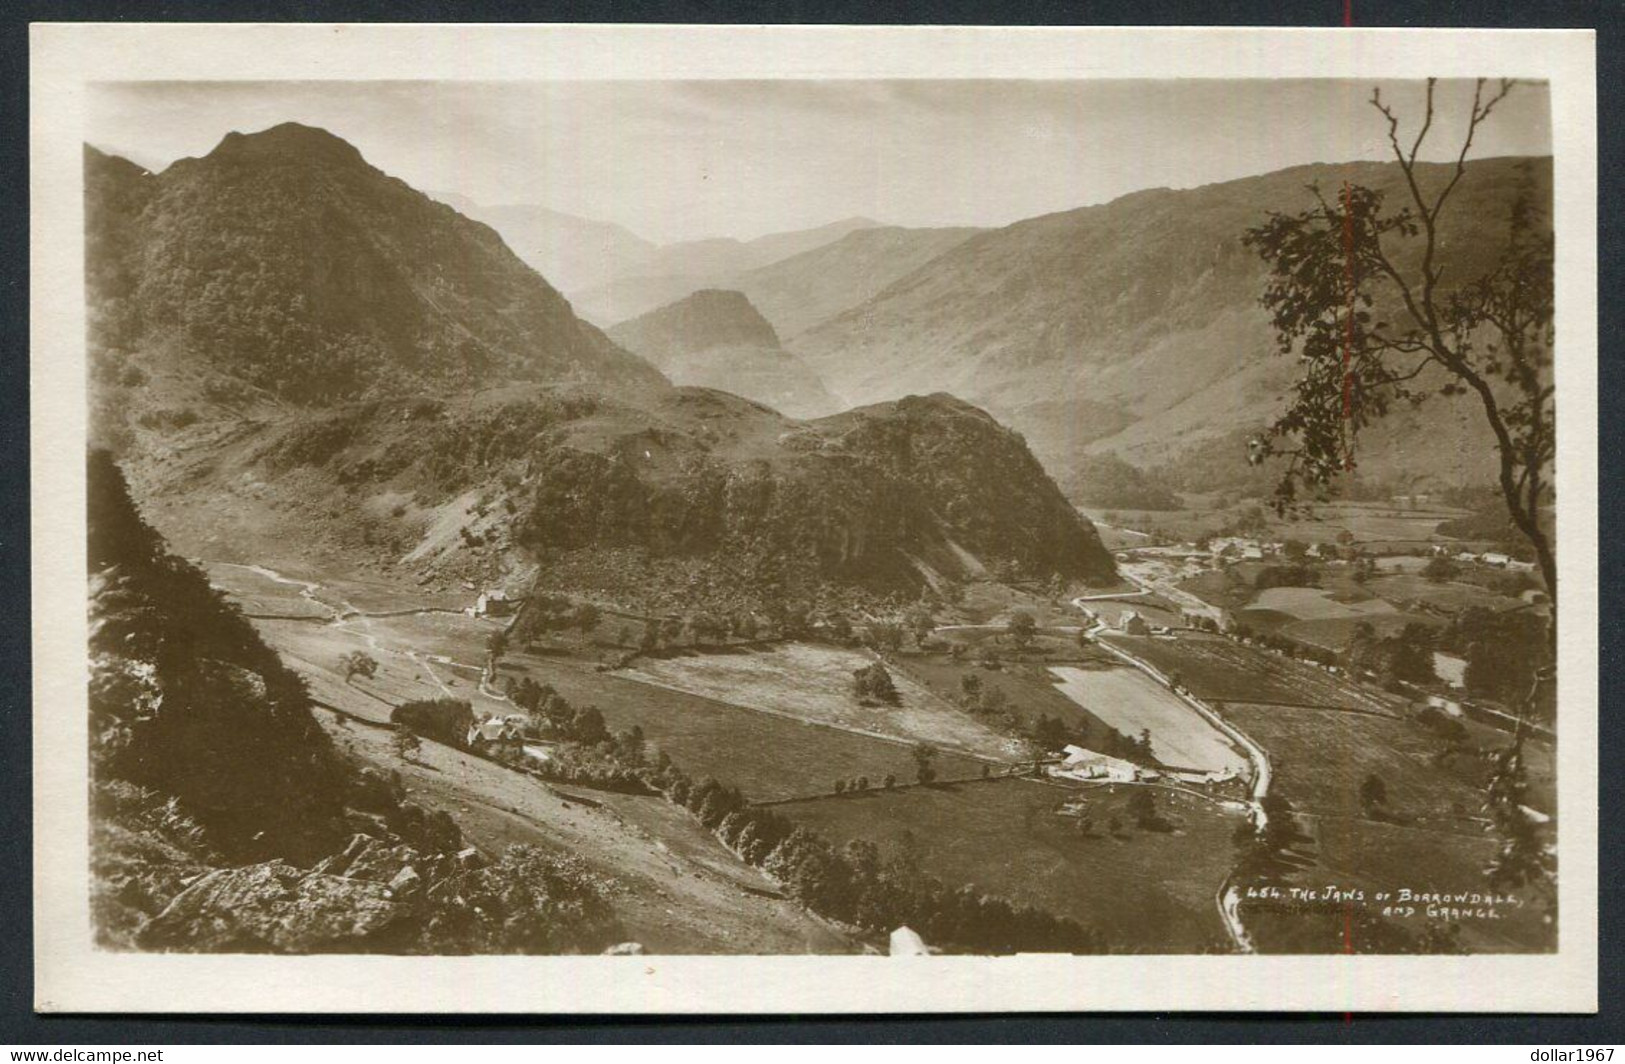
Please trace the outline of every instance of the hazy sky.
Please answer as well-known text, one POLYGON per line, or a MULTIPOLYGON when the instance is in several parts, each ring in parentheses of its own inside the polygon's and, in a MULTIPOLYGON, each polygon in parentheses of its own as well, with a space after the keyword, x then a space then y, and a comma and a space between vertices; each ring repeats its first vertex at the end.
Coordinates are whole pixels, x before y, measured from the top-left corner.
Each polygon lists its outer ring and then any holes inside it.
MULTIPOLYGON (((1386 157, 1385 122, 1368 104, 1370 81, 1160 81, 209 82, 106 84, 92 94, 86 140, 153 168, 210 151, 229 130, 252 132, 290 119, 323 127, 354 143, 371 163, 421 189, 456 192, 486 204, 524 202, 616 222, 655 242, 714 236, 750 237, 862 215, 901 226, 994 225, 1108 200, 1148 186, 1188 187, 1309 163, 1386 157)), ((1520 85, 1481 130, 1474 156, 1550 153, 1549 102, 1544 84, 1520 85)), ((1471 82, 1441 83, 1430 159, 1454 155, 1465 122, 1471 82)), ((1421 82, 1384 83, 1383 94, 1410 123, 1422 112, 1421 82)))

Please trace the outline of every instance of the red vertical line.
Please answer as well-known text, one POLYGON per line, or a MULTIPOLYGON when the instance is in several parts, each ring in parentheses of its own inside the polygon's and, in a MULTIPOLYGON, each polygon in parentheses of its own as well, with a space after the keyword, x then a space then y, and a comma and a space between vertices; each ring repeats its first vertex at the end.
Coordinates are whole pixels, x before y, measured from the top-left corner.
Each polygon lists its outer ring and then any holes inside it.
POLYGON ((1353 14, 1352 10, 1353 4, 1353 0, 1344 0, 1343 17, 1343 23, 1344 27, 1353 27, 1353 14))
POLYGON ((1343 443, 1346 470, 1353 468, 1352 456, 1348 443, 1348 424, 1352 417, 1353 394, 1352 351, 1354 335, 1356 292, 1355 287, 1353 211, 1351 189, 1346 181, 1343 187, 1343 236, 1345 256, 1344 280, 1347 299, 1343 351, 1343 384, 1342 395, 1343 443))
MULTIPOLYGON (((1353 903, 1349 902, 1345 909, 1344 948, 1345 955, 1353 955, 1352 926, 1353 903)), ((1352 1025, 1352 1011, 1345 1011, 1345 1025, 1352 1025)))

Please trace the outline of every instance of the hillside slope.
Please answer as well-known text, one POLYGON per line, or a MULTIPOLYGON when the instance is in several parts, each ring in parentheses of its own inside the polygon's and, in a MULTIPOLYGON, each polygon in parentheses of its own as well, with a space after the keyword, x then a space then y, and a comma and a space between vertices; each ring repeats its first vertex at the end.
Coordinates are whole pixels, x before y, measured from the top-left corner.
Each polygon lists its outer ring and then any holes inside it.
POLYGON ((272 564, 289 557, 417 582, 510 581, 536 570, 542 588, 579 592, 607 604, 650 609, 681 603, 764 609, 793 597, 832 603, 897 594, 915 598, 925 586, 995 573, 1104 582, 1114 569, 1093 528, 1067 502, 1020 439, 981 411, 949 396, 916 397, 803 423, 725 393, 684 387, 643 405, 539 389, 509 388, 453 400, 386 400, 230 426, 196 425, 169 437, 167 458, 140 466, 154 520, 190 552, 216 560, 272 564))
POLYGON ((690 241, 661 246, 653 255, 622 274, 600 284, 570 291, 570 296, 579 313, 588 320, 606 325, 628 320, 707 287, 727 286, 736 275, 833 243, 852 233, 876 227, 880 224, 866 218, 854 217, 809 229, 770 234, 746 242, 728 237, 690 241))
POLYGON ((453 207, 467 217, 491 226, 520 258, 566 295, 642 269, 657 252, 658 246, 617 224, 584 218, 532 204, 503 204, 488 206, 453 194, 430 192, 432 197, 453 207))
MULTIPOLYGON (((361 703, 365 713, 315 711, 297 658, 285 663, 195 567, 174 556, 137 510, 107 452, 95 452, 89 464, 90 614, 91 905, 98 942, 106 948, 197 952, 300 953, 572 953, 597 951, 629 939, 654 952, 850 952, 854 943, 773 890, 773 884, 659 799, 612 795, 601 802, 562 794, 511 768, 431 741, 409 760, 396 750, 390 726, 371 723, 380 697, 360 685, 341 684, 343 698, 361 703)), ((341 651, 336 642, 322 667, 333 668, 341 651)))
POLYGON ((906 275, 983 230, 971 228, 911 228, 884 226, 857 230, 829 244, 735 275, 728 283, 745 294, 786 340, 869 299, 906 275))
POLYGON ((683 299, 609 329, 610 338, 659 368, 678 384, 723 389, 766 404, 795 418, 814 417, 834 412, 840 405, 811 370, 783 347, 773 327, 741 292, 704 288, 683 299))
MULTIPOLYGON (((969 238, 853 309, 796 337, 796 349, 843 400, 861 404, 921 391, 946 390, 981 405, 1026 434, 1037 454, 1065 486, 1071 486, 1076 454, 1109 451, 1143 466, 1170 463, 1262 424, 1282 402, 1293 373, 1292 361, 1275 355, 1267 314, 1257 303, 1264 284, 1264 264, 1241 242, 1242 233, 1272 212, 1308 207, 1311 182, 1333 190, 1345 181, 1375 187, 1398 204, 1402 177, 1393 164, 1310 165, 1186 191, 1147 190, 1101 205, 1031 219, 969 238)), ((1370 476, 1407 475, 1446 483, 1482 478, 1487 447, 1464 403, 1436 400, 1385 425, 1361 450, 1362 467, 1370 476)), ((1492 159, 1473 162, 1444 219, 1441 247, 1446 286, 1476 277, 1504 240, 1504 220, 1517 189, 1530 183, 1538 201, 1550 198, 1550 159, 1492 159)), ((1442 167, 1424 167, 1421 178, 1430 188, 1447 175, 1442 167)), ((1238 476, 1246 469, 1237 448, 1238 476)))
POLYGON ((575 318, 563 296, 512 253, 496 233, 370 166, 350 144, 324 131, 289 122, 255 134, 232 133, 204 158, 180 160, 155 176, 86 147, 87 219, 93 358, 105 377, 156 380, 174 403, 239 403, 269 400, 322 404, 372 395, 512 379, 630 388, 664 386, 659 373, 575 318))

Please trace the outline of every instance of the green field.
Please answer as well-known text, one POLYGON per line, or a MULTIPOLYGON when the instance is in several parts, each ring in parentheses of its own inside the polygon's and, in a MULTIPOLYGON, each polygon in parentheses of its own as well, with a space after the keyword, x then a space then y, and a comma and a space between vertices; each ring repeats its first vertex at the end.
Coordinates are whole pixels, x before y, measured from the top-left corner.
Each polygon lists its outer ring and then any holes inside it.
POLYGON ((1057 675, 1061 692, 1123 734, 1133 736, 1149 731, 1153 756, 1164 765, 1207 772, 1224 771, 1245 777, 1250 766, 1245 755, 1214 725, 1181 698, 1137 668, 1125 666, 1086 669, 1059 665, 1051 670, 1057 675))
MULTIPOLYGON (((917 679, 945 698, 958 698, 962 677, 975 675, 985 691, 998 690, 1006 697, 1005 709, 1015 720, 1017 726, 1025 735, 1041 715, 1058 718, 1083 739, 1083 745, 1093 749, 1105 749, 1110 728, 1100 719, 1063 693, 1057 686, 1056 677, 1043 665, 1028 663, 1007 663, 995 671, 975 664, 935 656, 909 659, 902 665, 917 679)), ((1097 661, 1105 665, 1111 661, 1096 649, 1090 658, 1074 657, 1075 661, 1097 661)))
POLYGON ((1451 613, 1474 607, 1500 611, 1520 608, 1521 600, 1498 595, 1472 583, 1453 581, 1434 582, 1420 576, 1408 574, 1394 574, 1371 579, 1366 585, 1368 590, 1393 603, 1415 601, 1451 613))
POLYGON ((1398 818, 1468 828, 1472 817, 1479 816, 1484 794, 1431 762, 1443 744, 1421 725, 1408 721, 1342 711, 1224 702, 1219 711, 1268 752, 1274 773, 1273 791, 1289 799, 1298 808, 1322 814, 1351 816, 1360 814, 1359 788, 1366 777, 1374 773, 1385 781, 1390 809, 1398 818))
POLYGON ((1274 702, 1393 713, 1398 703, 1392 698, 1324 670, 1218 636, 1183 634, 1173 638, 1110 636, 1112 642, 1171 676, 1177 674, 1179 682, 1196 696, 1207 701, 1274 702))
POLYGON ((1228 873, 1233 854, 1231 836, 1242 815, 1189 795, 1157 789, 1159 809, 1181 825, 1175 834, 1144 832, 1130 825, 1121 839, 1106 835, 1106 823, 1114 814, 1133 825, 1125 807, 1134 787, 1070 788, 1027 780, 999 780, 789 804, 776 809, 835 840, 868 839, 880 845, 883 852, 912 854, 924 870, 949 883, 962 882, 1101 927, 1119 952, 1184 953, 1229 948, 1215 902, 1216 892, 1228 873), (1063 806, 1081 799, 1096 825, 1092 837, 1079 834, 1079 818, 1057 814, 1063 806))
MULTIPOLYGON (((667 752, 675 763, 696 779, 709 775, 739 788, 752 800, 767 800, 828 792, 836 781, 866 776, 874 787, 889 773, 906 782, 915 779, 912 744, 888 741, 750 710, 610 673, 601 673, 557 660, 520 654, 507 659, 514 669, 552 686, 574 705, 596 705, 614 730, 640 725, 653 745, 667 752)), ((978 776, 983 763, 944 750, 937 757, 937 772, 944 777, 978 776)))
POLYGON ((1022 756, 1019 746, 895 668, 890 671, 899 697, 897 705, 862 706, 853 692, 853 671, 873 665, 875 657, 860 650, 802 643, 789 643, 769 648, 700 652, 695 651, 640 657, 618 674, 747 708, 912 741, 918 741, 987 758, 1010 760, 1022 756))

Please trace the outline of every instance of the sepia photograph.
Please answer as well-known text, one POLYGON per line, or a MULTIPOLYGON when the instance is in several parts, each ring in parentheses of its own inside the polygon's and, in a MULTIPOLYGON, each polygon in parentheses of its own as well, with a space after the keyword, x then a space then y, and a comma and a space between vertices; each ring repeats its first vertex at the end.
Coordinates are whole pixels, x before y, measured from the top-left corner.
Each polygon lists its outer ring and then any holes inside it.
MULTIPOLYGON (((83 278, 48 296, 81 316, 47 371, 77 406, 54 456, 82 485, 79 585, 54 589, 81 622, 72 744, 46 748, 83 818, 72 824, 86 967, 267 955, 387 956, 408 971, 449 958, 588 957, 628 974, 677 958, 855 958, 887 974, 999 958, 1141 964, 1443 956, 1454 966, 1595 957, 1595 415, 1559 379, 1594 359, 1559 284, 1564 151, 1594 180, 1594 147, 1563 138, 1554 72, 1441 51, 1439 64, 1311 77, 1255 57, 1248 76, 911 73, 700 74, 674 63, 430 77, 399 61, 390 76, 84 76, 74 124, 50 134, 78 169, 65 222, 83 278)), ((1567 275, 1594 300, 1595 262, 1567 275)))

